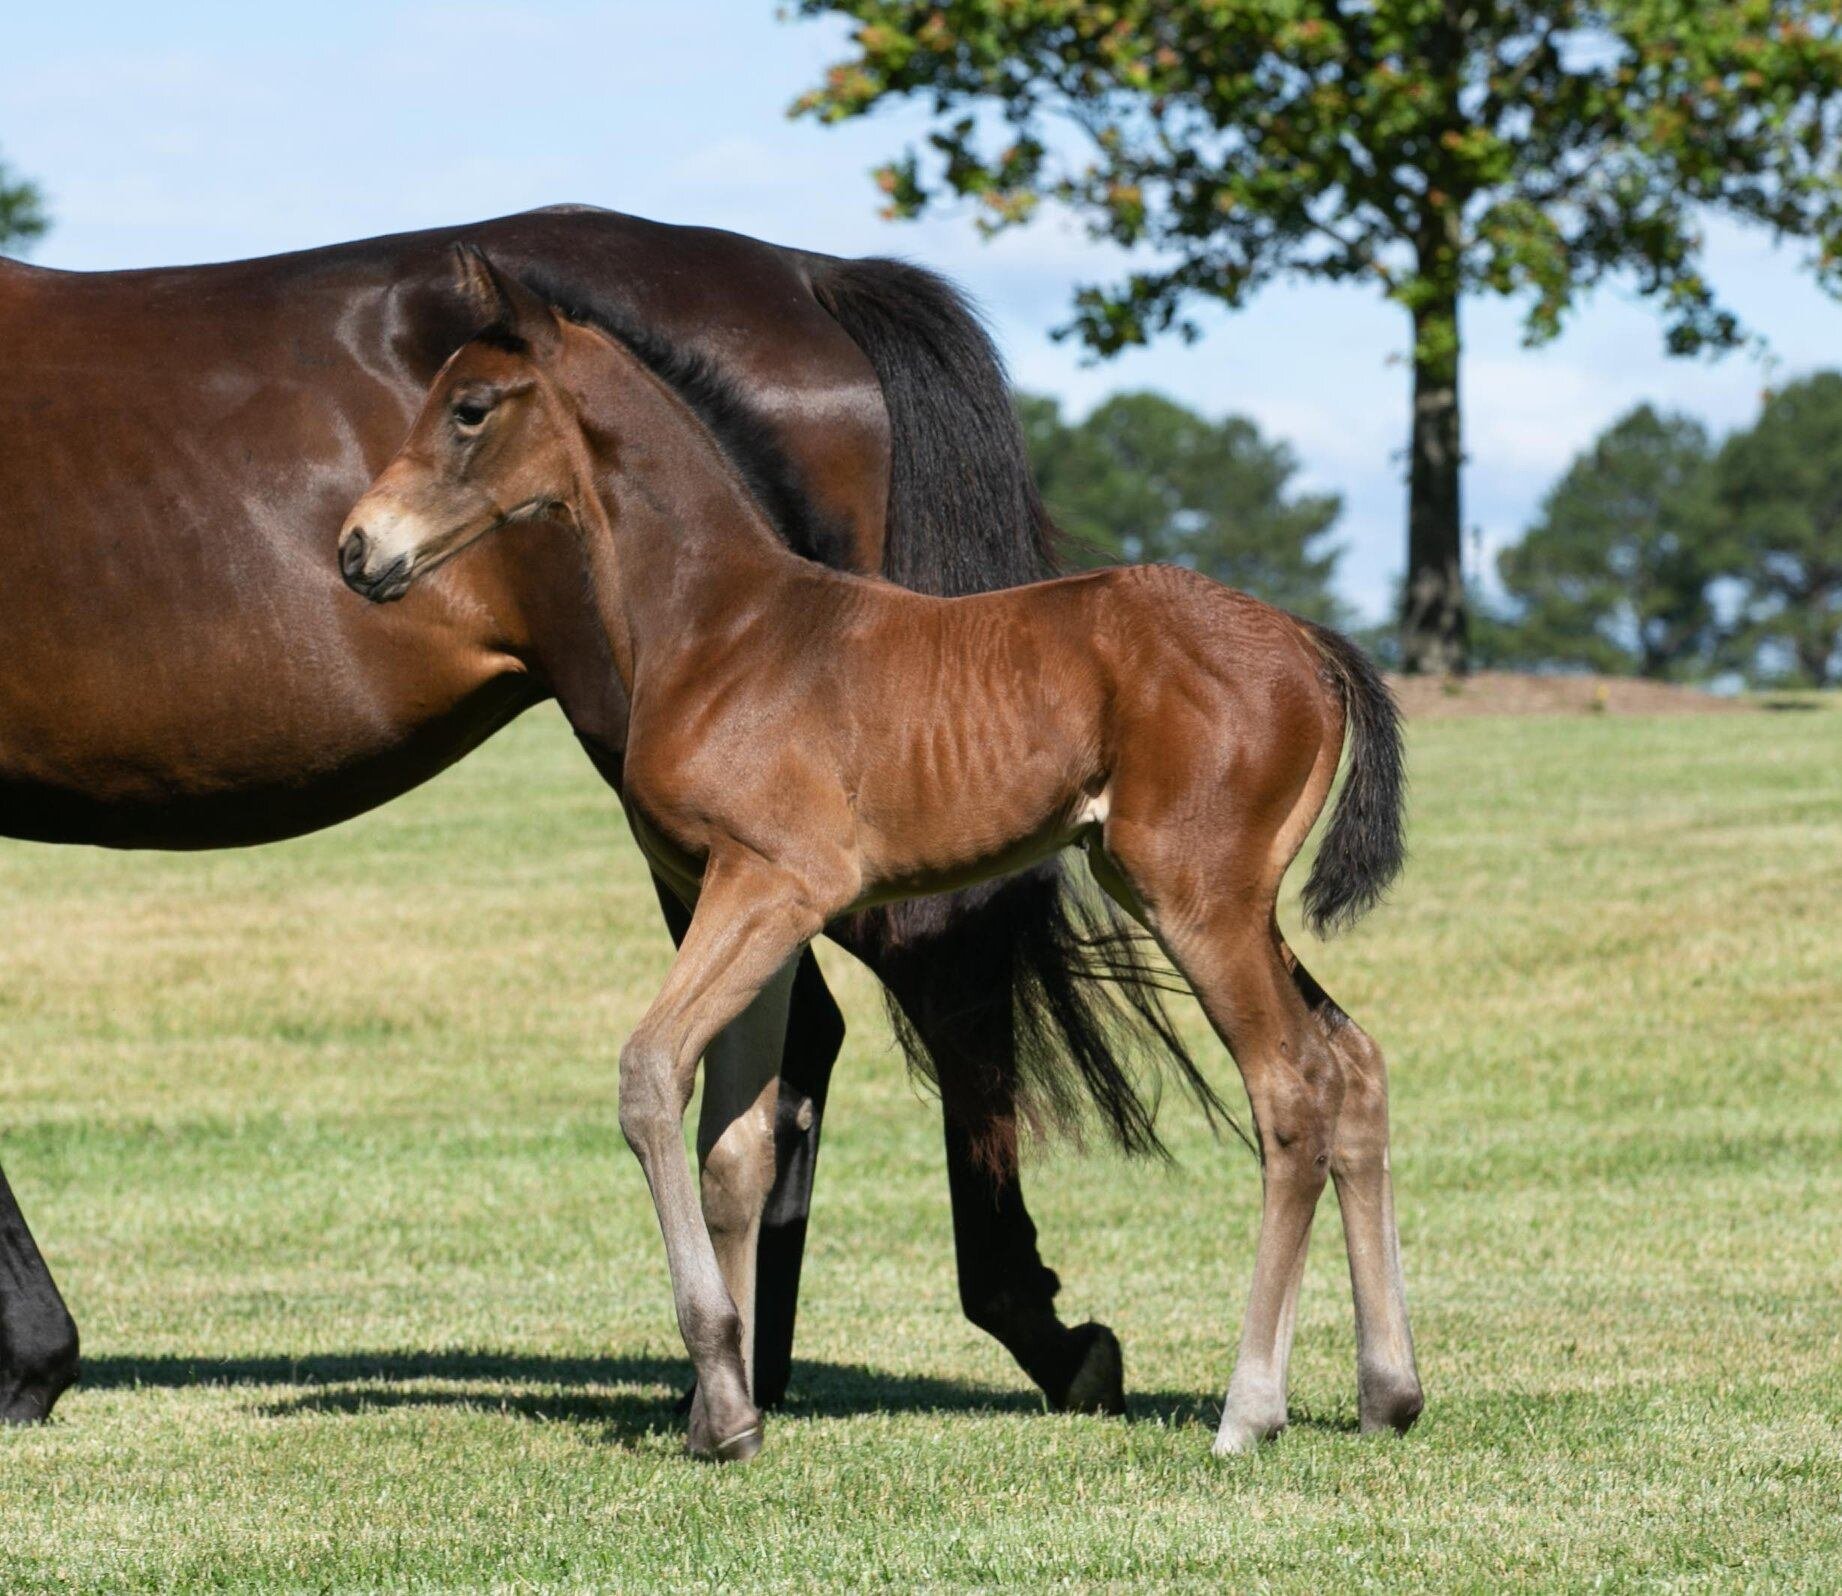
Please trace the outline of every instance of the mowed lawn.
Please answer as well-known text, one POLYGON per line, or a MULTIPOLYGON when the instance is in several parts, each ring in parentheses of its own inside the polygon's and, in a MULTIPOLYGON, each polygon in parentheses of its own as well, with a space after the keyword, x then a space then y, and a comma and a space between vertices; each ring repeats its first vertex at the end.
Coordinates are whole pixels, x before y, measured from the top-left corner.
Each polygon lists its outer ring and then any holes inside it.
POLYGON ((1354 1434, 1353 1333, 1334 1202, 1322 1210, 1294 1359, 1293 1429, 1256 1458, 1216 1462, 1208 1449, 1251 1265, 1259 1183, 1245 1151, 1211 1142, 1186 1103, 1167 1100, 1174 1169, 1054 1152, 1029 1164, 1026 1184, 1070 1319, 1102 1317, 1123 1336, 1133 1408, 1126 1422, 1047 1415, 1002 1351, 962 1321, 955 1299, 936 1107, 905 1081, 870 984, 839 954, 823 954, 854 1022, 827 1126, 793 1400, 757 1464, 727 1471, 685 1461, 672 1404, 686 1377, 649 1200, 616 1125, 616 1052, 664 970, 668 946, 619 814, 552 712, 533 714, 433 786, 355 825, 267 851, 174 858, 0 846, 0 1154, 83 1328, 86 1376, 48 1427, 0 1435, 0 1586, 6 1588, 767 1586, 1155 1582, 1324 1590, 1377 1584, 1838 1587, 1842 1560, 1842 710, 1790 714, 1433 722, 1412 729, 1414 864, 1390 905, 1351 936, 1303 955, 1393 1060, 1401 1229, 1429 1409, 1405 1441, 1354 1434))

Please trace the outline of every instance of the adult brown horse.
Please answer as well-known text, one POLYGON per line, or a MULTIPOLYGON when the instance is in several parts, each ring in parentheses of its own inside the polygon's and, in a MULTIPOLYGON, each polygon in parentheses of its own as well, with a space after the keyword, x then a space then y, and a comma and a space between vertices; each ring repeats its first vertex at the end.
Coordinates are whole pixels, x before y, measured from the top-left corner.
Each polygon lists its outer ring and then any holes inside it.
MULTIPOLYGON (((715 363, 739 394, 723 435, 784 536, 804 554, 944 593, 1014 584, 1049 570, 1045 535, 998 363, 974 319, 938 278, 891 262, 842 262, 723 234, 571 208, 231 265, 77 276, 0 261, 0 637, 0 833, 48 841, 175 849, 251 844, 325 826, 390 799, 441 770, 525 708, 553 696, 604 774, 619 776, 629 705, 586 591, 574 532, 541 518, 457 563, 422 603, 382 611, 349 593, 326 556, 346 510, 401 440, 430 379, 480 322, 455 273, 455 240, 477 239, 504 261, 715 363)), ((1055 878, 1039 874, 993 892, 860 917, 836 934, 879 973, 948 1100, 947 1151, 963 1303, 1058 1404, 1113 1409, 1121 1402, 1117 1343, 1102 1326, 1062 1326, 1020 1191, 972 1155, 972 1127, 1005 1127, 1020 1084, 1086 1079, 1130 1141, 1149 1135, 1088 972, 1096 960, 1120 974, 1110 943, 1088 944, 1055 878)), ((777 1126, 781 1170, 761 1237, 761 1392, 784 1389, 819 1121, 843 1023, 809 956, 794 981, 777 1126)), ((42 1418, 77 1373, 77 1333, 4 1179, 0 1176, 0 1419, 42 1418)), ((1156 1022, 1155 998, 1124 969, 1126 1004, 1156 1022)))
POLYGON ((786 984, 808 944, 827 924, 866 908, 991 877, 1083 845, 1101 882, 1166 948, 1240 1066, 1260 1139, 1265 1197, 1254 1280, 1215 1450, 1242 1452, 1286 1425, 1286 1371, 1312 1213, 1329 1176, 1338 1186, 1356 1305, 1362 1427, 1407 1428, 1422 1405, 1394 1229, 1382 1054, 1299 965, 1276 925, 1279 885, 1328 799, 1348 732, 1350 773, 1303 897, 1317 930, 1349 920, 1376 901, 1403 862, 1401 748, 1396 711, 1380 676, 1348 641, 1178 567, 1123 568, 949 600, 803 561, 784 545, 707 430, 713 384, 705 372, 637 360, 625 332, 579 310, 567 317, 474 254, 482 294, 500 313, 444 366, 403 448, 351 512, 338 551, 349 584, 374 601, 398 600, 467 547, 533 514, 563 514, 577 530, 593 604, 634 707, 622 794, 635 835, 658 874, 696 911, 665 985, 621 1052, 620 1123, 646 1174, 666 1244, 679 1323, 699 1375, 688 1445, 700 1456, 746 1459, 762 1444, 750 1373, 755 1222, 773 1180, 772 1073, 751 1057, 708 1056, 700 1131, 702 1211, 683 1155, 682 1124, 701 1058, 721 1031, 786 984))

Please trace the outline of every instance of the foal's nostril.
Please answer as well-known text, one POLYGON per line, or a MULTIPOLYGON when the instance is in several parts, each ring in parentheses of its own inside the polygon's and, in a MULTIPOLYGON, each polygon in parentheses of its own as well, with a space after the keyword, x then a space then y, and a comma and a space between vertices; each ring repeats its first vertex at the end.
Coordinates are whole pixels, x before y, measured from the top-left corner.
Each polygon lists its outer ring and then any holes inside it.
POLYGON ((358 575, 364 568, 368 547, 366 536, 362 528, 354 527, 348 533, 340 550, 340 561, 343 574, 349 578, 358 575))

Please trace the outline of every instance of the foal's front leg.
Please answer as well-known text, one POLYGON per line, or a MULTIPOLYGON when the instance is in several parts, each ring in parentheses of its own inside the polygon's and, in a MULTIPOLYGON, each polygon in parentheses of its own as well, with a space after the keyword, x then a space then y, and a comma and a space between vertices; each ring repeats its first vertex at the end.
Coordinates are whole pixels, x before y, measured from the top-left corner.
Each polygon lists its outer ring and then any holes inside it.
MULTIPOLYGON (((795 960, 785 1007, 785 1038, 771 1033, 754 1011, 775 999, 773 982, 723 1035, 743 1031, 763 1049, 762 1064, 771 1079, 773 1058, 779 1059, 779 1082, 771 1101, 774 1125, 772 1155, 773 1183, 752 1224, 757 1237, 751 1279, 754 1304, 751 1311, 726 1256, 720 1221, 712 1212, 710 1171, 705 1163, 704 1209, 725 1278, 746 1322, 751 1396, 759 1407, 772 1407, 784 1399, 790 1381, 793 1335, 819 1136, 830 1077, 844 1039, 844 1020, 809 947, 795 960)), ((671 889, 654 877, 660 905, 675 945, 681 944, 690 926, 690 911, 671 889)), ((687 1409, 696 1392, 686 1393, 687 1409)))
POLYGON ((751 1398, 760 1404, 755 1351, 757 1251, 764 1212, 776 1175, 775 1132, 780 1060, 799 955, 795 954, 774 974, 740 1016, 728 1024, 705 1048, 705 1073, 697 1142, 702 1179, 702 1210, 722 1274, 742 1322, 743 1357, 751 1398))
MULTIPOLYGON (((754 856, 712 856, 705 872, 699 903, 665 985, 621 1052, 619 1120, 648 1180, 667 1250, 679 1327, 695 1368, 698 1387, 687 1444, 694 1453, 732 1461, 751 1457, 761 1446, 760 1418, 747 1386, 742 1316, 725 1282, 684 1153, 682 1128, 699 1058, 721 1030, 753 1003, 823 923, 793 880, 754 856)), ((738 1144, 759 1115, 738 1116, 738 1144)), ((733 1086, 725 1081, 717 1087, 719 1098, 733 1099, 733 1086)), ((722 1069, 727 1050, 718 1050, 711 1068, 722 1069)))

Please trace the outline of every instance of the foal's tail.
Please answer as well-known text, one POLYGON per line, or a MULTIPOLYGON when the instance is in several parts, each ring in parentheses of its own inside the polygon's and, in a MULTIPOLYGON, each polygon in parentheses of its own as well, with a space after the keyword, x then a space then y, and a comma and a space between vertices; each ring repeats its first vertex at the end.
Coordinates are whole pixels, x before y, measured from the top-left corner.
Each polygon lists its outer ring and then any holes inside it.
POLYGON ((1307 924, 1322 937, 1354 923, 1379 901, 1405 861, 1404 808, 1405 773, 1399 711, 1389 687, 1364 652, 1339 632, 1307 623, 1308 629, 1339 692, 1345 709, 1348 774, 1302 896, 1307 924))

